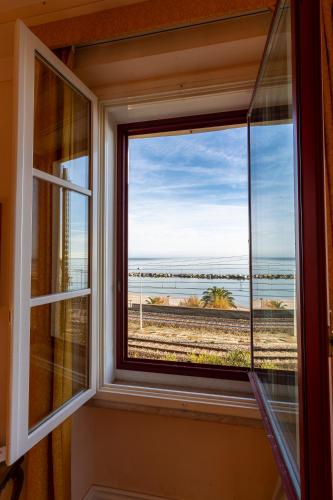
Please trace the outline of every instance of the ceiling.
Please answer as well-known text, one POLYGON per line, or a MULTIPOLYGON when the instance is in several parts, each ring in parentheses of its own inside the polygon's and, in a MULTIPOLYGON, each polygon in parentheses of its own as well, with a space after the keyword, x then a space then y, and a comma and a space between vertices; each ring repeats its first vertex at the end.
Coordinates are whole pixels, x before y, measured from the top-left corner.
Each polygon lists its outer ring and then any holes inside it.
POLYGON ((84 5, 103 3, 108 5, 108 8, 111 8, 130 4, 137 3, 144 0, 109 0, 106 2, 97 2, 93 0, 43 0, 45 1, 37 0, 1 0, 0 7, 0 12, 6 12, 12 10, 18 9, 23 7, 27 7, 39 5, 42 8, 50 8, 54 10, 58 10, 65 7, 68 8, 84 5))
MULTIPOLYGON (((182 89, 183 94, 192 93, 190 89, 209 88, 211 93, 223 88, 224 96, 219 102, 225 108, 235 109, 248 106, 254 82, 263 52, 271 18, 270 12, 252 16, 246 16, 191 28, 167 32, 98 45, 76 48, 74 73, 103 100, 120 98, 124 96, 137 95, 146 93, 167 92, 172 89, 182 89)), ((210 111, 218 110, 214 99, 206 99, 205 104, 210 111)))
POLYGON ((18 8, 40 3, 41 4, 40 0, 2 0, 0 4, 0 13, 6 12, 10 10, 18 9, 18 8))
POLYGON ((22 19, 29 20, 28 24, 36 24, 73 16, 90 13, 141 2, 142 0, 0 0, 0 23, 9 22, 13 21, 18 17, 22 19))

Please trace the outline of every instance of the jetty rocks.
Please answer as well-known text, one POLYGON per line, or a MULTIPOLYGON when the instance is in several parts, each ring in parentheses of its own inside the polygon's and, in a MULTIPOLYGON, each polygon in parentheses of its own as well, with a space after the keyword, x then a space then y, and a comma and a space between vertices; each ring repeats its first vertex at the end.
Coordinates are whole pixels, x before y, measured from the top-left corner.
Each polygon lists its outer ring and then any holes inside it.
MULTIPOLYGON (((214 274, 210 273, 206 274, 202 273, 180 273, 160 272, 160 273, 140 271, 128 272, 128 277, 154 278, 158 279, 163 278, 180 278, 191 279, 220 280, 249 280, 251 275, 233 274, 214 274)), ((253 279, 263 279, 274 280, 278 279, 291 280, 295 279, 295 275, 291 273, 292 274, 277 274, 253 274, 253 279)))

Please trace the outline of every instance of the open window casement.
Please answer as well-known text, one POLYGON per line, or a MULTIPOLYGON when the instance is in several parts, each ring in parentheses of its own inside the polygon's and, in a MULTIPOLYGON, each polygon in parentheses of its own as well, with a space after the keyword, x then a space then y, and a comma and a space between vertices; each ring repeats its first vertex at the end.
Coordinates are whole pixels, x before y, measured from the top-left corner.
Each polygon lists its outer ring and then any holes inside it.
MULTIPOLYGON (((320 50, 320 3, 309 0, 278 0, 248 114, 250 229, 252 368, 250 378, 280 473, 286 496, 290 500, 332 499, 329 395, 327 319, 327 289, 325 223, 325 188, 323 148, 323 128, 320 50), (293 327, 290 335, 297 362, 291 363, 281 357, 279 364, 262 366, 259 359, 259 351, 261 342, 260 325, 261 320, 260 299, 263 295, 263 284, 257 279, 259 272, 267 272, 266 256, 288 258, 293 264, 290 302, 293 327)), ((275 343, 283 331, 283 321, 272 335, 275 343)))
MULTIPOLYGON (((309 0, 279 0, 259 72, 248 115, 251 291, 251 339, 252 365, 249 375, 280 472, 287 498, 307 500, 332 498, 328 363, 325 222, 320 50, 320 3, 309 0), (293 261, 291 307, 293 351, 297 354, 296 364, 290 364, 286 355, 279 365, 262 364, 259 357, 261 320, 268 311, 261 311, 261 285, 258 276, 271 274, 261 266, 267 257, 287 258, 293 261)), ((12 463, 51 431, 94 395, 96 389, 97 337, 96 291, 97 267, 96 263, 97 219, 96 193, 97 177, 97 98, 20 21, 17 25, 16 76, 17 121, 16 142, 17 159, 14 282, 12 310, 12 332, 10 422, 7 444, 7 461, 12 463)), ((283 320, 272 337, 273 345, 283 331, 283 320)), ((108 195, 114 203, 113 188, 104 187, 108 195)), ((123 236, 117 240, 120 246, 128 244, 123 236)), ((110 276, 103 293, 110 293, 110 276)), ((141 397, 145 398, 145 387, 140 388, 141 397)), ((107 252, 102 248, 103 259, 107 260, 107 252)), ((115 299, 111 294, 107 306, 115 299)))
POLYGON ((96 202, 97 168, 97 100, 91 91, 19 20, 16 26, 15 74, 16 128, 15 132, 16 170, 14 273, 12 308, 12 334, 9 426, 7 444, 7 461, 10 465, 50 432, 96 393, 96 281, 97 277, 96 256, 97 207, 96 202))

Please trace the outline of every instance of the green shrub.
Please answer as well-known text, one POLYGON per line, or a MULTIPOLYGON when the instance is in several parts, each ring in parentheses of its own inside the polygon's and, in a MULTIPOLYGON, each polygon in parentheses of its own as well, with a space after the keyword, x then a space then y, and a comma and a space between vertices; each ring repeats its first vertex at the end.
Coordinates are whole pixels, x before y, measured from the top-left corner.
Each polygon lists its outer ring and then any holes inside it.
POLYGON ((178 361, 177 356, 176 354, 172 353, 168 353, 164 355, 161 359, 165 361, 173 362, 177 362, 178 361))
POLYGON ((184 307, 202 307, 203 305, 202 300, 195 296, 191 296, 189 297, 184 299, 179 302, 179 306, 184 307))
POLYGON ((267 369, 275 369, 278 367, 271 361, 263 361, 259 363, 258 364, 258 368, 267 369))
POLYGON ((150 305, 168 305, 168 301, 167 297, 149 297, 146 299, 146 303, 150 305))
POLYGON ((188 361, 194 363, 206 364, 215 365, 223 365, 224 363, 223 357, 215 354, 192 354, 188 356, 188 361))
POLYGON ((284 310, 288 307, 287 306, 283 301, 273 300, 267 300, 269 301, 265 301, 264 304, 263 303, 265 309, 278 310, 284 310))
POLYGON ((242 350, 235 350, 228 352, 224 357, 224 364, 228 366, 233 366, 250 367, 251 365, 251 357, 250 352, 242 350))

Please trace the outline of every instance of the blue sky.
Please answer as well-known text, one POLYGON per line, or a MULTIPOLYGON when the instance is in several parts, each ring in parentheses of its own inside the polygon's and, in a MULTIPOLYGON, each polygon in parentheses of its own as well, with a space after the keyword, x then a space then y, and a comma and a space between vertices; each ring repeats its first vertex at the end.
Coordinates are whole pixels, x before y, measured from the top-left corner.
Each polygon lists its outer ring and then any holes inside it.
POLYGON ((275 125, 257 126, 251 128, 251 159, 252 181, 252 237, 253 255, 257 257, 284 257, 293 258, 295 254, 294 176, 293 157, 293 124, 276 124, 275 125))
MULTIPOLYGON (((247 132, 245 126, 217 131, 129 140, 129 257, 204 257, 239 256, 248 254, 247 146, 247 132)), ((252 131, 253 227, 254 257, 294 257, 294 200, 292 124, 255 126, 252 131)))
POLYGON ((246 254, 248 250, 247 187, 247 158, 246 127, 227 130, 139 139, 131 139, 129 149, 130 166, 129 171, 129 257, 225 256, 246 254))
POLYGON ((82 156, 80 157, 71 159, 63 163, 62 166, 63 168, 67 169, 68 180, 73 183, 85 188, 89 188, 89 156, 82 156))
MULTIPOLYGON (((75 192, 70 192, 69 200, 70 206, 70 216, 69 253, 71 258, 88 258, 88 227, 89 205, 88 196, 75 192)), ((63 165, 68 171, 68 180, 73 183, 86 188, 89 188, 89 156, 83 156, 65 162, 63 165)))
MULTIPOLYGON (((70 258, 88 258, 88 215, 89 217, 88 197, 77 192, 69 191, 69 203, 70 207, 69 216, 69 254, 70 258)), ((89 182, 88 176, 89 170, 89 156, 83 156, 75 159, 69 160, 63 163, 62 167, 67 169, 67 180, 82 187, 89 188, 89 182)), ((36 258, 38 253, 38 233, 33 239, 33 258, 36 258)), ((50 185, 40 181, 34 180, 34 189, 44 189, 50 185)), ((49 195, 53 196, 56 192, 59 199, 59 208, 61 211, 62 205, 62 201, 60 188, 54 185, 55 192, 49 195)), ((34 198, 34 210, 39 210, 37 193, 34 198)), ((61 236, 62 229, 57 226, 54 231, 59 231, 61 236)), ((60 214, 58 219, 62 220, 60 214)), ((37 211, 35 216, 37 218, 37 211)))
MULTIPOLYGON (((210 132, 133 139, 129 140, 129 257, 217 257, 246 255, 248 250, 247 137, 246 126, 210 132)), ((290 124, 251 126, 253 253, 254 257, 294 257, 294 229, 293 130, 290 124)), ((71 257, 85 257, 87 250, 87 197, 71 192, 71 257)), ((81 185, 87 185, 87 157, 71 161, 70 179, 81 185)))

